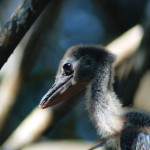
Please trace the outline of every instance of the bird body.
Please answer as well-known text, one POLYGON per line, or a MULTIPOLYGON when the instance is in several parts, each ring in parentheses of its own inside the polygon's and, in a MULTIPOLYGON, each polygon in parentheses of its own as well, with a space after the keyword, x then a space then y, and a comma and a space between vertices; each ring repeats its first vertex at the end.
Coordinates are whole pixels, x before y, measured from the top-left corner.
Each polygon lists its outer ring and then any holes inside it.
POLYGON ((146 150, 150 149, 150 136, 149 132, 150 122, 150 115, 146 113, 136 110, 123 108, 113 89, 114 75, 114 70, 113 65, 116 59, 114 55, 110 53, 101 46, 87 45, 78 45, 70 48, 66 53, 60 63, 56 77, 55 83, 42 99, 40 105, 41 108, 45 108, 54 105, 67 99, 74 94, 79 92, 85 88, 87 89, 86 92, 87 101, 86 102, 86 107, 90 114, 90 118, 97 129, 99 136, 104 139, 108 138, 105 145, 105 149, 120 150, 118 149, 127 150, 133 149, 139 150, 141 149, 146 150))

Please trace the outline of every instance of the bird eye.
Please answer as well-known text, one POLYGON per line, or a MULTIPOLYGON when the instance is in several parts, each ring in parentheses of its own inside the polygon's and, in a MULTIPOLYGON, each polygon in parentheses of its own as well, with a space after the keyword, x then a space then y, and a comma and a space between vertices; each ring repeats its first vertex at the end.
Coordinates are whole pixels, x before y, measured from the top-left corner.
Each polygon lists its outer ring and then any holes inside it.
POLYGON ((73 72, 72 67, 73 66, 69 63, 65 63, 67 64, 64 64, 63 68, 66 74, 67 75, 71 74, 73 72))
POLYGON ((90 60, 87 60, 86 63, 88 65, 92 64, 91 63, 90 60))

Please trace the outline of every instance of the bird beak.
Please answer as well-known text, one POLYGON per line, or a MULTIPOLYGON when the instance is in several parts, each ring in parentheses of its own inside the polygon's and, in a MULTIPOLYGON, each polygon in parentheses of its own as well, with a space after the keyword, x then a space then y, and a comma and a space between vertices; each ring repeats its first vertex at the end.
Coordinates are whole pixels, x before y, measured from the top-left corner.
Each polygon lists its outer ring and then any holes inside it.
POLYGON ((87 82, 83 82, 77 83, 78 82, 73 82, 73 75, 66 76, 64 75, 60 75, 62 76, 58 78, 50 89, 43 97, 40 103, 39 107, 43 109, 57 104, 64 101, 68 99, 73 95, 79 92, 84 89, 87 84, 85 83, 87 82))

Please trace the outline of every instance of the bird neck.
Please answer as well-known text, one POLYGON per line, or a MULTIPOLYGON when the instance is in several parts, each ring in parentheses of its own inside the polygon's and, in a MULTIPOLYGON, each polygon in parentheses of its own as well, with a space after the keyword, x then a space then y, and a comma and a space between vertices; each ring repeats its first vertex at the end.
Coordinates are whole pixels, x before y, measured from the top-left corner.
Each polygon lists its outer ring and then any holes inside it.
POLYGON ((103 137, 103 138, 117 133, 121 131, 123 126, 123 110, 122 106, 114 93, 112 85, 113 79, 112 67, 108 65, 108 66, 98 68, 94 78, 88 86, 86 94, 87 94, 88 103, 87 104, 87 108, 90 114, 90 118, 97 128, 99 135, 103 137))

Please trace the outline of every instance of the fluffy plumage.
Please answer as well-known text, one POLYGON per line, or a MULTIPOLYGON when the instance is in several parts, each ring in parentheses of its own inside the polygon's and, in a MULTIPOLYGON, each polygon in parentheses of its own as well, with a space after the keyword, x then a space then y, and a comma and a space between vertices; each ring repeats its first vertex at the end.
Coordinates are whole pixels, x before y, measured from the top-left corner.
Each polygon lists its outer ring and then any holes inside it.
POLYGON ((87 87, 86 94, 87 99, 86 106, 87 110, 89 111, 90 117, 98 132, 101 138, 107 138, 105 149, 113 149, 117 150, 121 149, 125 150, 130 149, 134 149, 138 150, 142 149, 146 150, 150 149, 150 136, 149 132, 150 122, 150 115, 141 111, 130 109, 124 109, 121 104, 119 100, 114 92, 112 84, 113 84, 114 72, 113 64, 115 61, 115 56, 100 46, 90 45, 78 45, 70 48, 66 53, 60 63, 56 77, 55 83, 41 101, 40 106, 41 108, 45 108, 56 104, 69 98, 69 97, 87 87))

